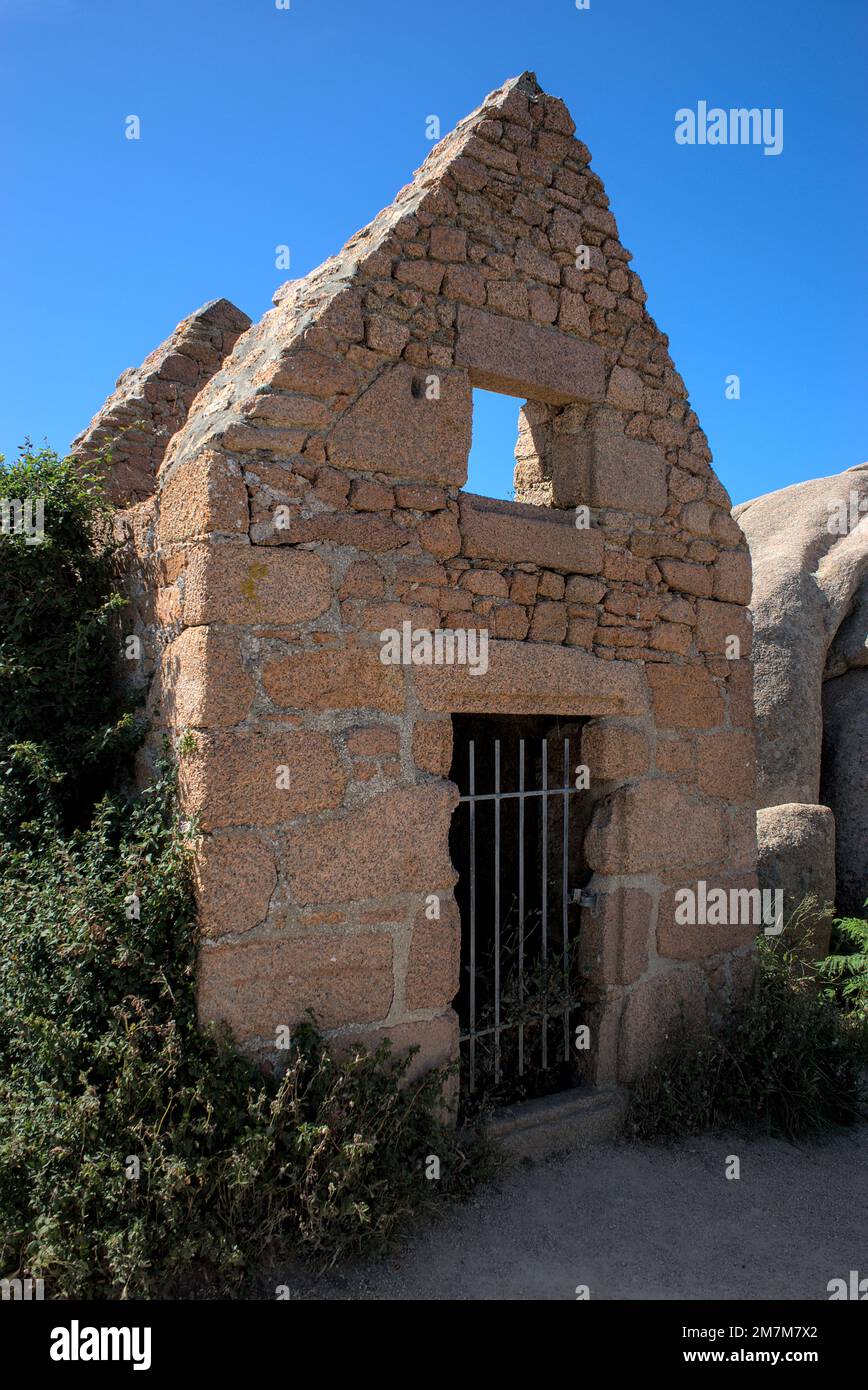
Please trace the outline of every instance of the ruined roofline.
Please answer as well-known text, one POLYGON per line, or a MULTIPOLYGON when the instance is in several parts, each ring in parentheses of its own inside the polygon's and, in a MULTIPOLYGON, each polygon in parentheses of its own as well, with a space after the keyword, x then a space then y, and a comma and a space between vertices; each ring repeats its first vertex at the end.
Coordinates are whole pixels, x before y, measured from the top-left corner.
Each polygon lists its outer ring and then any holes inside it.
POLYGON ((138 368, 127 368, 117 379, 115 389, 88 424, 71 442, 69 453, 88 464, 110 457, 106 486, 111 500, 119 505, 141 502, 153 494, 157 473, 171 439, 183 427, 196 396, 232 350, 239 336, 249 328, 252 320, 226 298, 216 298, 183 319, 163 342, 151 351, 138 368))
POLYGON ((446 162, 458 157, 480 123, 490 118, 491 112, 502 107, 513 91, 521 92, 534 101, 548 96, 540 86, 534 73, 528 71, 508 80, 488 94, 480 104, 435 144, 424 161, 414 172, 412 181, 400 188, 392 202, 384 207, 372 220, 353 234, 338 253, 316 266, 304 277, 284 282, 274 293, 273 304, 280 305, 301 309, 307 288, 314 288, 321 278, 326 278, 340 266, 347 266, 355 258, 351 273, 363 266, 366 256, 378 249, 397 221, 411 214, 445 171, 446 162))

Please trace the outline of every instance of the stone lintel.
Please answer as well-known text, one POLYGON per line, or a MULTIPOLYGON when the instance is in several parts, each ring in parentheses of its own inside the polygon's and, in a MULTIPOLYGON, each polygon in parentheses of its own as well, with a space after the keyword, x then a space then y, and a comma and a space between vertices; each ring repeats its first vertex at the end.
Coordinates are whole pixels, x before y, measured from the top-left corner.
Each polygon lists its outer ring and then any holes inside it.
POLYGON ((641 716, 647 710, 647 691, 643 673, 634 662, 604 660, 581 650, 541 643, 495 640, 488 643, 488 671, 475 675, 470 665, 413 667, 415 693, 425 710, 455 713, 497 713, 567 715, 572 716, 609 715, 641 716))
POLYGON ((579 401, 602 402, 605 390, 605 358, 602 350, 595 345, 557 329, 542 327, 461 305, 458 317, 458 333, 455 357, 456 365, 467 367, 472 385, 505 394, 561 405, 579 401))

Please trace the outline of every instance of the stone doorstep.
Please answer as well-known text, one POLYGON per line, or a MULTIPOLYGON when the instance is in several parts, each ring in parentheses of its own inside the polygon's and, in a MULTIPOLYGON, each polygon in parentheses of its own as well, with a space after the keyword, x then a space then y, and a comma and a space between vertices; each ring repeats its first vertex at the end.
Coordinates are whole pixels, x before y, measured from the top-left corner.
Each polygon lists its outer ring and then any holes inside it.
POLYGON ((625 1088, 612 1086, 598 1087, 583 1085, 567 1091, 525 1102, 498 1110, 488 1126, 487 1133, 514 1158, 542 1161, 568 1151, 582 1150, 614 1139, 621 1131, 629 1093, 625 1088))

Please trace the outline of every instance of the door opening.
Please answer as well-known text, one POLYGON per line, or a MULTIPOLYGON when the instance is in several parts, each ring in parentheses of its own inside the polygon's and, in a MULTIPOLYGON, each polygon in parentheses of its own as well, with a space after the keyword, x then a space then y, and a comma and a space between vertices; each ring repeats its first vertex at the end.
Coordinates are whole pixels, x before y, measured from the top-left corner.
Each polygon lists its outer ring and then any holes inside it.
POLYGON ((453 716, 454 750, 451 778, 458 785, 461 798, 451 826, 450 851, 459 875, 456 892, 462 923, 461 982, 456 1002, 461 1034, 461 1094, 465 1114, 483 1103, 503 1104, 568 1088, 581 1079, 575 1034, 582 1017, 578 953, 579 893, 590 877, 582 856, 591 798, 577 780, 582 720, 564 721, 550 717, 457 715, 453 716))

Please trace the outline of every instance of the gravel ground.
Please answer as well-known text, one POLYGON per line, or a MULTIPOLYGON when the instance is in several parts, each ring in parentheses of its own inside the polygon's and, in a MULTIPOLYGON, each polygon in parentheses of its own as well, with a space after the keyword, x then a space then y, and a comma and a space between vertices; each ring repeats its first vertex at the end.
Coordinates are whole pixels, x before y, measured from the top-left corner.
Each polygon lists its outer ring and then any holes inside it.
POLYGON ((288 1284, 292 1298, 323 1300, 573 1300, 578 1285, 588 1285, 591 1299, 828 1299, 827 1282, 854 1269, 868 1277, 868 1125, 798 1146, 779 1141, 708 1136, 667 1149, 638 1145, 603 1146, 536 1166, 513 1169, 478 1191, 473 1201, 417 1232, 390 1258, 344 1266, 319 1278, 285 1265, 266 1277, 253 1296, 272 1298, 277 1284, 288 1284), (726 1156, 740 1157, 740 1180, 725 1179, 726 1156))

